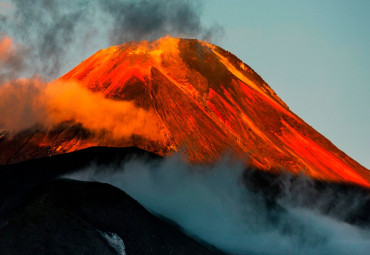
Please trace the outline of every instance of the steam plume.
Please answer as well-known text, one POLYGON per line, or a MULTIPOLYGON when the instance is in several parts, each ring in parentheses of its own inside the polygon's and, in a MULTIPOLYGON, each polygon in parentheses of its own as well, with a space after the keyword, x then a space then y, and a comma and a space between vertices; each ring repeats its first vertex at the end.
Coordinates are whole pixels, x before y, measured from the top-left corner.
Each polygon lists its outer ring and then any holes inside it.
POLYGON ((153 133, 152 127, 153 115, 145 110, 138 108, 132 103, 127 101, 116 101, 105 98, 103 95, 93 93, 76 82, 70 81, 66 82, 58 81, 54 81, 47 83, 35 78, 33 79, 21 79, 10 82, 0 87, 0 119, 5 130, 13 134, 36 125, 41 125, 47 129, 59 123, 66 121, 75 121, 91 131, 106 131, 115 138, 130 137, 134 132, 138 135, 148 136, 153 133), (146 129, 138 128, 143 125, 149 128, 146 129))
MULTIPOLYGON (((349 224, 328 215, 335 215, 339 212, 334 207, 333 212, 324 215, 317 206, 304 206, 295 200, 296 195, 288 192, 297 192, 286 179, 276 180, 286 185, 284 195, 275 203, 265 200, 264 196, 243 184, 242 177, 243 168, 241 163, 230 163, 226 158, 213 167, 205 166, 190 166, 182 162, 178 155, 164 159, 162 163, 155 164, 137 160, 133 160, 119 167, 103 168, 92 166, 84 171, 67 176, 68 178, 109 183, 125 191, 151 211, 177 223, 190 235, 213 245, 231 254, 361 254, 366 255, 370 248, 370 232, 368 228, 363 229, 349 224)), ((342 202, 350 207, 364 201, 353 201, 370 198, 354 196, 350 193, 342 197, 342 202)), ((301 185, 302 194, 299 199, 306 201, 312 199, 305 187, 301 185)), ((323 204, 329 201, 329 196, 315 197, 323 204)))

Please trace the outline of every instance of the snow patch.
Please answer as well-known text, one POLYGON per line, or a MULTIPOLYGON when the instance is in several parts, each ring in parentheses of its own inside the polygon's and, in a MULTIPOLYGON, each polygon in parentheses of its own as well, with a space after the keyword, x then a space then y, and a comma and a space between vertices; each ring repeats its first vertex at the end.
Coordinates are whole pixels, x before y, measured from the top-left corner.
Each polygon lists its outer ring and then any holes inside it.
POLYGON ((109 232, 104 232, 97 230, 107 241, 111 247, 113 247, 116 251, 118 255, 127 255, 126 251, 125 250, 125 245, 123 241, 117 234, 109 232))

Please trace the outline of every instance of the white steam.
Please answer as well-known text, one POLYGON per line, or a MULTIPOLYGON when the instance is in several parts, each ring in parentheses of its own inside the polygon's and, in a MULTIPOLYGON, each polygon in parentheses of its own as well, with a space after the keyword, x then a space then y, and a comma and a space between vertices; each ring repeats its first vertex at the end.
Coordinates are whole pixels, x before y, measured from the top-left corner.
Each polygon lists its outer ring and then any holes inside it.
POLYGON ((155 113, 136 107, 132 101, 117 101, 106 98, 104 95, 92 92, 78 82, 73 80, 65 81, 57 80, 49 82, 44 82, 36 78, 31 79, 20 79, 11 81, 0 86, 0 127, 12 135, 35 126, 39 126, 45 129, 50 129, 63 122, 73 121, 80 124, 85 128, 95 133, 104 131, 111 136, 118 139, 130 136, 134 134, 146 137, 159 133, 155 121, 155 113), (143 129, 142 126, 151 127, 143 129))
POLYGON ((101 168, 94 166, 66 177, 79 180, 96 181, 108 183, 125 191, 150 211, 167 218, 175 222, 182 227, 187 234, 202 240, 230 254, 359 254, 368 254, 370 247, 370 231, 342 222, 321 214, 316 210, 293 206, 287 198, 281 204, 269 204, 261 195, 246 188, 242 180, 243 165, 238 163, 233 163, 228 160, 223 160, 212 167, 206 166, 191 166, 181 161, 179 155, 168 158, 161 162, 151 163, 135 160, 125 163, 120 167, 101 168))

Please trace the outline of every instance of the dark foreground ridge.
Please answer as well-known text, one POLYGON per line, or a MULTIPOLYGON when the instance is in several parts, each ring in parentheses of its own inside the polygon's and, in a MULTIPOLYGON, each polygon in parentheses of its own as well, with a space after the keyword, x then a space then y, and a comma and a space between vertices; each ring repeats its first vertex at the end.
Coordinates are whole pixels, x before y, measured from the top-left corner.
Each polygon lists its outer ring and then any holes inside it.
POLYGON ((107 184, 60 179, 51 181, 39 186, 30 192, 22 205, 15 210, 14 214, 0 229, 0 254, 67 254, 71 255, 90 254, 118 254, 116 251, 100 233, 113 233, 117 235, 123 240, 127 254, 217 254, 188 237, 176 228, 152 215, 133 199, 119 189, 107 184))
POLYGON ((73 153, 19 163, 0 167, 0 254, 104 254, 117 254, 117 252, 102 235, 102 233, 113 233, 117 235, 123 240, 127 254, 221 254, 197 242, 184 234, 176 227, 154 216, 124 192, 110 185, 93 182, 83 182, 56 178, 62 175, 75 171, 93 163, 99 165, 110 165, 137 157, 147 160, 155 160, 160 159, 156 155, 136 148, 109 148, 95 147, 73 153))
MULTIPOLYGON (((127 148, 93 147, 84 150, 8 165, 0 166, 0 254, 118 254, 100 233, 113 233, 119 236, 124 242, 127 254, 219 254, 219 252, 208 246, 199 243, 182 233, 180 229, 164 219, 154 216, 123 191, 107 184, 66 180, 58 177, 81 170, 93 164, 99 166, 118 166, 132 159, 138 159, 142 162, 158 164, 163 158, 147 151, 133 147, 127 148)), ((370 228, 370 193, 369 189, 354 185, 325 182, 284 174, 272 174, 265 171, 247 169, 244 173, 244 183, 250 191, 261 194, 268 206, 279 215, 284 215, 284 208, 279 207, 279 202, 282 197, 287 197, 286 193, 293 194, 289 201, 290 206, 313 208, 328 216, 366 228, 370 228), (362 201, 358 203, 350 201, 362 201)), ((279 216, 272 215, 271 221, 279 221, 279 216)))
POLYGON ((94 164, 99 165, 110 165, 119 164, 131 159, 134 159, 138 157, 142 160, 158 160, 161 158, 155 154, 135 147, 120 148, 100 147, 92 147, 87 149, 70 153, 62 154, 54 156, 30 160, 14 164, 4 165, 0 165, 0 217, 6 215, 10 209, 20 202, 25 195, 33 188, 41 184, 66 174, 76 171, 94 164))

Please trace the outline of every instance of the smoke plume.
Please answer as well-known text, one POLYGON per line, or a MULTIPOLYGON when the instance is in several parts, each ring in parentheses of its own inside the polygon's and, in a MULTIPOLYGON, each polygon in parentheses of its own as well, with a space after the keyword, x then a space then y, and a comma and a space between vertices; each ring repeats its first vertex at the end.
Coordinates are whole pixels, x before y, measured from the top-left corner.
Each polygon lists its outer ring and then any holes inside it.
MULTIPOLYGON (((329 196, 319 196, 314 198, 310 194, 310 188, 305 189, 305 185, 299 185, 301 190, 300 203, 296 201, 296 191, 285 177, 281 177, 280 182, 285 185, 283 195, 276 203, 266 200, 264 196, 244 183, 242 177, 243 165, 224 159, 212 167, 208 166, 191 166, 181 161, 178 154, 159 163, 150 163, 136 159, 125 163, 119 167, 102 168, 95 166, 65 177, 80 180, 105 182, 115 186, 125 191, 149 210, 174 222, 183 228, 186 233, 210 244, 230 254, 358 254, 367 254, 370 248, 370 230, 346 223, 337 217, 328 216, 338 214, 340 208, 334 208, 332 212, 322 213, 318 204, 310 206, 309 200, 315 199, 320 201, 320 204, 331 203, 329 196)), ((359 197, 349 193, 341 197, 341 203, 351 207, 364 201, 359 201, 370 197, 359 197)), ((306 180, 302 178, 297 184, 306 180)))
POLYGON ((223 33, 222 28, 217 24, 207 27, 202 24, 201 17, 203 6, 202 1, 178 0, 91 0, 68 0, 64 1, 58 0, 36 0, 31 3, 26 0, 13 0, 14 10, 9 14, 0 12, 0 32, 12 38, 23 46, 28 52, 27 56, 23 55, 28 67, 21 70, 17 69, 18 75, 31 76, 35 74, 41 75, 48 80, 55 78, 68 70, 99 49, 108 47, 113 44, 120 44, 130 40, 153 40, 168 34, 175 36, 193 37, 210 40, 219 39, 223 33))
MULTIPOLYGON (((223 32, 217 25, 209 28, 201 24, 202 3, 198 1, 189 1, 175 0, 171 1, 121 0, 114 1, 92 0, 65 1, 55 0, 36 0, 31 3, 25 0, 13 0, 0 14, 0 126, 12 134, 39 124, 45 128, 49 128, 58 122, 73 119, 92 131, 103 130, 110 130, 115 137, 127 136, 133 133, 138 125, 150 126, 153 117, 150 113, 138 110, 129 102, 114 102, 92 94, 72 82, 66 83, 52 81, 58 76, 65 72, 96 51, 114 44, 119 44, 129 40, 153 40, 165 35, 197 37, 210 40, 223 32)), ((148 128, 147 132, 156 133, 148 128)))
POLYGON ((125 41, 140 40, 155 40, 168 34, 185 37, 196 37, 207 40, 211 40, 223 33, 222 30, 217 24, 207 29, 202 25, 201 20, 202 5, 201 2, 177 0, 127 1, 101 0, 101 3, 104 9, 113 18, 113 25, 110 33, 111 42, 115 44, 125 41))
POLYGON ((73 121, 94 132, 104 131, 116 138, 129 137, 134 133, 138 135, 149 136, 154 132, 151 127, 154 127, 153 122, 154 115, 149 112, 137 107, 132 103, 128 101, 116 101, 108 99, 100 94, 95 94, 83 87, 79 83, 71 81, 54 81, 47 83, 36 78, 31 79, 21 79, 12 81, 0 87, 0 119, 4 129, 11 134, 30 128, 36 125, 40 125, 46 129, 50 128, 59 123, 67 121, 73 121), (143 125, 149 128, 144 129, 140 128, 143 125))
POLYGON ((25 62, 28 64, 26 69, 21 71, 20 75, 29 75, 40 74, 46 78, 52 78, 59 74, 59 70, 64 63, 64 57, 70 49, 71 44, 80 40, 77 31, 86 14, 83 10, 84 8, 70 2, 53 0, 47 1, 39 0, 31 2, 23 0, 15 0, 13 2, 15 9, 12 15, 2 15, 1 20, 0 31, 13 38, 27 49, 29 53, 25 58, 25 62))
POLYGON ((12 38, 0 34, 0 86, 4 82, 8 80, 14 79, 18 77, 20 71, 24 70, 26 68, 25 57, 28 53, 22 46, 15 43, 12 38))

